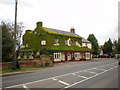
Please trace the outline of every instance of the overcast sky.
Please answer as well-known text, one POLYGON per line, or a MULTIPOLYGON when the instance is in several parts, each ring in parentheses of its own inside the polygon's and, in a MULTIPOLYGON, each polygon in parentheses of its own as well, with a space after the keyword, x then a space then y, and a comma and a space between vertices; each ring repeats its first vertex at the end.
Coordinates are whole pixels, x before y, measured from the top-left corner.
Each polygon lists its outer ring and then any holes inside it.
MULTIPOLYGON (((100 45, 101 45, 110 38, 113 40, 118 38, 118 1, 120 1, 120 0, 18 0, 18 20, 19 22, 23 22, 25 26, 25 30, 28 29, 34 30, 36 26, 36 22, 41 21, 43 22, 43 26, 45 27, 57 29, 66 31, 70 31, 70 28, 73 27, 75 28, 75 32, 81 36, 85 38, 87 38, 89 34, 94 34, 98 41, 100 45)), ((13 21, 14 21, 14 8, 15 6, 14 1, 16 0, 0 0, 0 20, 5 20, 9 19, 13 21)))

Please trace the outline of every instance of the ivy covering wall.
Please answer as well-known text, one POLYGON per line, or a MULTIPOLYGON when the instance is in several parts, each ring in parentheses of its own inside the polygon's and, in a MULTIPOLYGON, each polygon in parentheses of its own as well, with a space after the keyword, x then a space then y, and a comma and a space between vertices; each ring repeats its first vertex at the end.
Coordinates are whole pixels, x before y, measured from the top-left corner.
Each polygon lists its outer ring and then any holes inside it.
POLYGON ((76 51, 91 50, 85 47, 79 47, 75 45, 75 42, 78 41, 78 43, 82 45, 82 38, 80 37, 68 35, 62 34, 57 33, 49 31, 43 27, 42 27, 41 23, 40 25, 37 25, 36 29, 34 31, 28 30, 26 30, 26 32, 23 36, 23 45, 26 46, 27 43, 28 47, 26 47, 22 48, 22 50, 38 51, 42 48, 46 48, 48 50, 65 50, 74 51, 72 50, 76 51), (70 38, 73 43, 71 46, 69 46, 65 45, 65 40, 68 40, 70 38), (59 41, 59 45, 58 46, 54 46, 54 40, 56 37, 59 41), (46 41, 46 45, 41 45, 41 41, 44 40, 46 41))

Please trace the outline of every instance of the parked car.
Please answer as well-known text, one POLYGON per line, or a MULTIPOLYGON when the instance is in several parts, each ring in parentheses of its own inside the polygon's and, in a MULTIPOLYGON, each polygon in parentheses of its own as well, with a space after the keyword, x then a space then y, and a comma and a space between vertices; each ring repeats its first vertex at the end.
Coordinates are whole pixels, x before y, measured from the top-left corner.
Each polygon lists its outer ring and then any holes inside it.
POLYGON ((108 55, 112 58, 116 57, 115 56, 115 55, 111 53, 109 54, 108 55))
POLYGON ((100 58, 110 58, 111 56, 107 54, 102 54, 104 55, 99 55, 100 58))

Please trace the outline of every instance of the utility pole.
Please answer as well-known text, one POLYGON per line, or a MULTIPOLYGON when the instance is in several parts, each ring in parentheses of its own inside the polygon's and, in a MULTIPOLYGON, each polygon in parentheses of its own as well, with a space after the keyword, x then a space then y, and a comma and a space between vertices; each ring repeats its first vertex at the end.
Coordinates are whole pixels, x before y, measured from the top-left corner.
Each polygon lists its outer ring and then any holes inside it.
POLYGON ((14 31, 14 60, 16 60, 16 35, 17 23, 17 4, 18 0, 15 0, 15 18, 14 31))

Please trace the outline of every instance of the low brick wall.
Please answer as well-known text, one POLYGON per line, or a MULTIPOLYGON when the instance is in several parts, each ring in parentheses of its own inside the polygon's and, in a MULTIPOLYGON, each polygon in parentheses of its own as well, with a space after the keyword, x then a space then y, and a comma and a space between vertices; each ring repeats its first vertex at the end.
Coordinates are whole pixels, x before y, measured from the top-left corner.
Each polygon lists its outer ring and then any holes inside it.
MULTIPOLYGON (((37 65, 42 65, 42 64, 40 60, 18 60, 18 61, 20 65, 20 67, 35 67, 37 65)), ((7 69, 11 68, 12 62, 6 62, 2 63, 2 69, 7 69)))
POLYGON ((12 62, 3 62, 2 65, 2 69, 9 69, 11 66, 12 62))

